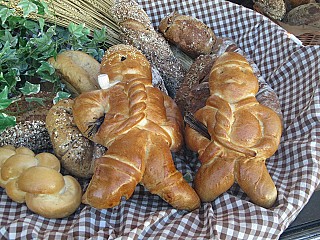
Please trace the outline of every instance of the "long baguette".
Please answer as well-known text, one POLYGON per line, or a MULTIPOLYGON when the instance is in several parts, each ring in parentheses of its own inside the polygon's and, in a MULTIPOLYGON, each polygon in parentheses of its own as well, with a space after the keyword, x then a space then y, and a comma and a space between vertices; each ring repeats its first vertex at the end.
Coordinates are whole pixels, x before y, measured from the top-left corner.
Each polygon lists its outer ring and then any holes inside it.
POLYGON ((174 97, 178 88, 179 88, 185 74, 185 70, 182 65, 173 53, 168 42, 167 42, 163 36, 154 29, 148 16, 144 10, 133 0, 118 0, 110 10, 112 15, 122 31, 121 38, 124 43, 132 45, 141 50, 154 67, 156 67, 164 80, 168 93, 172 97, 174 97))

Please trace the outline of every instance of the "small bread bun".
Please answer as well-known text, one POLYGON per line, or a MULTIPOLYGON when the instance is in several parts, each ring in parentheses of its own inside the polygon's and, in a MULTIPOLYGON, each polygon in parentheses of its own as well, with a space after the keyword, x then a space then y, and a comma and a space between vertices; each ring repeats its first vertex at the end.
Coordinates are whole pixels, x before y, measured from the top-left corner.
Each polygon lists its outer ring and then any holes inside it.
POLYGON ((81 187, 77 180, 71 176, 63 176, 58 172, 56 170, 44 167, 33 167, 26 170, 19 180, 18 184, 21 189, 26 192, 26 206, 32 211, 47 218, 63 218, 75 212, 81 203, 82 191, 81 187), (41 181, 41 179, 46 179, 45 181, 41 181))

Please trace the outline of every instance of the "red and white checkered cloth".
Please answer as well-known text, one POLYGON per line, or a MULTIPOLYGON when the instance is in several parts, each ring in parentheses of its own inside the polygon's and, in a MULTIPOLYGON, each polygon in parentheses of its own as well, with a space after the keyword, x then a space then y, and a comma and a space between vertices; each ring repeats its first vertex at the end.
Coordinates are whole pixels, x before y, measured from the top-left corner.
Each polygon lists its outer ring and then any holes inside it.
MULTIPOLYGON (((28 210, 26 205, 13 202, 7 197, 4 190, 0 188, 0 239, 248 239, 277 239, 293 220, 308 201, 318 185, 320 177, 319 165, 320 159, 320 96, 319 92, 320 76, 320 46, 302 46, 293 41, 285 31, 265 17, 253 11, 232 3, 223 1, 173 0, 162 1, 150 0, 139 0, 138 2, 146 11, 156 28, 163 17, 175 10, 182 14, 187 14, 198 18, 210 26, 218 37, 228 37, 234 40, 240 49, 255 62, 265 80, 278 94, 283 112, 284 120, 284 129, 279 148, 275 155, 267 160, 267 167, 278 189, 278 200, 273 208, 265 209, 253 204, 236 184, 228 191, 211 203, 203 203, 200 208, 190 212, 174 209, 157 196, 151 194, 138 184, 132 198, 111 209, 99 210, 83 205, 72 215, 64 219, 46 219, 28 210)), ((196 159, 183 159, 175 156, 176 166, 183 174, 194 173, 196 159)), ((83 186, 87 183, 82 181, 83 186)))

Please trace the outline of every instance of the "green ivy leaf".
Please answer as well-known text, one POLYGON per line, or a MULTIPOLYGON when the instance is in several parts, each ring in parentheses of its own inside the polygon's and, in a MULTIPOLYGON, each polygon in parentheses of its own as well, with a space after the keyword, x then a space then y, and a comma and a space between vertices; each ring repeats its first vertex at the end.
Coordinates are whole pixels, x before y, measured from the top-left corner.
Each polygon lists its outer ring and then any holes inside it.
POLYGON ((32 102, 35 102, 43 106, 45 106, 44 101, 44 99, 43 98, 31 97, 25 97, 26 102, 30 102, 28 103, 32 102))
POLYGON ((43 61, 42 63, 41 61, 41 66, 35 71, 40 74, 41 73, 49 73, 51 75, 55 72, 55 68, 52 65, 45 61, 43 61))
POLYGON ((3 82, 8 88, 9 92, 16 86, 17 82, 19 82, 21 80, 20 77, 20 73, 19 69, 15 68, 11 68, 5 75, 4 77, 2 73, 0 75, 0 82, 3 82))
POLYGON ((6 99, 2 99, 0 105, 0 110, 2 110, 6 109, 9 105, 15 101, 15 100, 6 99))
POLYGON ((15 11, 14 9, 10 9, 5 7, 1 9, 0 10, 0 18, 3 25, 6 22, 7 18, 13 15, 15 11))
POLYGON ((39 18, 38 21, 41 32, 42 34, 44 30, 45 20, 43 18, 39 18))
POLYGON ((18 89, 25 95, 35 94, 38 93, 40 90, 40 84, 33 84, 27 81, 26 82, 24 86, 24 87, 18 89))
POLYGON ((18 16, 10 16, 7 20, 7 24, 9 29, 14 29, 19 27, 19 26, 26 20, 18 16))
POLYGON ((8 127, 15 126, 16 122, 16 118, 13 116, 8 116, 8 115, 4 113, 0 113, 0 133, 8 127))
POLYGON ((72 22, 70 24, 69 22, 68 28, 69 32, 77 38, 79 38, 83 36, 84 35, 83 31, 84 27, 84 24, 79 24, 79 25, 72 22))
POLYGON ((38 12, 38 8, 37 5, 28 0, 21 0, 17 6, 21 8, 22 8, 23 12, 23 17, 25 17, 25 19, 28 15, 29 17, 29 14, 33 12, 37 13, 38 12))
POLYGON ((1 41, 5 43, 8 42, 10 46, 9 47, 8 45, 9 49, 11 45, 11 47, 15 47, 16 46, 18 42, 18 38, 13 36, 12 35, 8 29, 5 29, 5 30, 1 32, 0 39, 1 41))
POLYGON ((4 88, 0 93, 0 99, 3 100, 8 98, 8 89, 9 88, 5 87, 4 88))
POLYGON ((8 99, 8 88, 6 85, 3 90, 0 93, 0 110, 6 109, 9 105, 15 101, 17 100, 15 99, 8 99))
POLYGON ((93 35, 93 40, 96 42, 103 42, 107 40, 106 31, 106 27, 104 27, 100 30, 96 30, 95 28, 93 35))
POLYGON ((38 12, 37 13, 41 15, 47 14, 49 13, 48 6, 46 2, 42 0, 41 1, 37 0, 30 0, 35 4, 36 4, 38 8, 38 12))
MULTIPOLYGON (((43 35, 43 36, 36 38, 34 38, 30 39, 29 43, 33 45, 34 48, 35 46, 34 54, 38 54, 40 53, 47 52, 51 47, 52 39, 46 35, 43 35)), ((37 55, 36 58, 38 57, 37 55)), ((34 55, 33 56, 34 58, 34 55)))
POLYGON ((37 35, 39 31, 40 28, 38 22, 33 21, 29 20, 26 20, 23 24, 24 27, 28 30, 37 35))
POLYGON ((60 91, 58 92, 57 93, 55 97, 54 96, 53 103, 55 104, 60 101, 60 100, 69 98, 71 95, 71 94, 66 92, 60 91))

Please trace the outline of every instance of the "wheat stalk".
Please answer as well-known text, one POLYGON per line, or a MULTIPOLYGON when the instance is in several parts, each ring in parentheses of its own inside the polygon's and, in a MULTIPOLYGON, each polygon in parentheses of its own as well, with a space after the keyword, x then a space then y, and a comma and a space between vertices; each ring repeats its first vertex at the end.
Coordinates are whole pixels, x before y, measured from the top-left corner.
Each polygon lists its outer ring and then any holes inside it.
MULTIPOLYGON (((115 4, 115 0, 44 0, 48 5, 50 14, 44 15, 44 16, 31 13, 27 18, 34 19, 42 18, 51 23, 59 25, 57 26, 68 27, 71 21, 76 24, 83 24, 92 31, 98 29, 106 28, 108 38, 105 45, 112 46, 121 43, 121 37, 120 39, 121 31, 119 25, 114 20, 110 12, 111 7, 115 4)), ((188 69, 192 63, 192 59, 176 48, 172 46, 173 53, 182 63, 185 69, 188 69)), ((22 10, 17 6, 20 1, 16 0, 5 1, 1 0, 0 4, 16 10, 16 14, 21 16, 23 14, 22 10)))
MULTIPOLYGON (((109 9, 114 5, 114 0, 44 0, 48 5, 48 7, 50 14, 42 15, 38 15, 32 12, 27 18, 33 19, 44 18, 48 22, 56 24, 59 26, 66 27, 72 22, 76 24, 83 24, 92 31, 96 29, 102 29, 104 26, 107 29, 108 39, 106 44, 111 46, 120 43, 120 32, 119 26, 115 23, 110 14, 109 9)), ((23 14, 22 10, 18 6, 19 0, 14 0, 10 1, 0 1, 0 4, 16 10, 16 14, 21 16, 23 14)))

